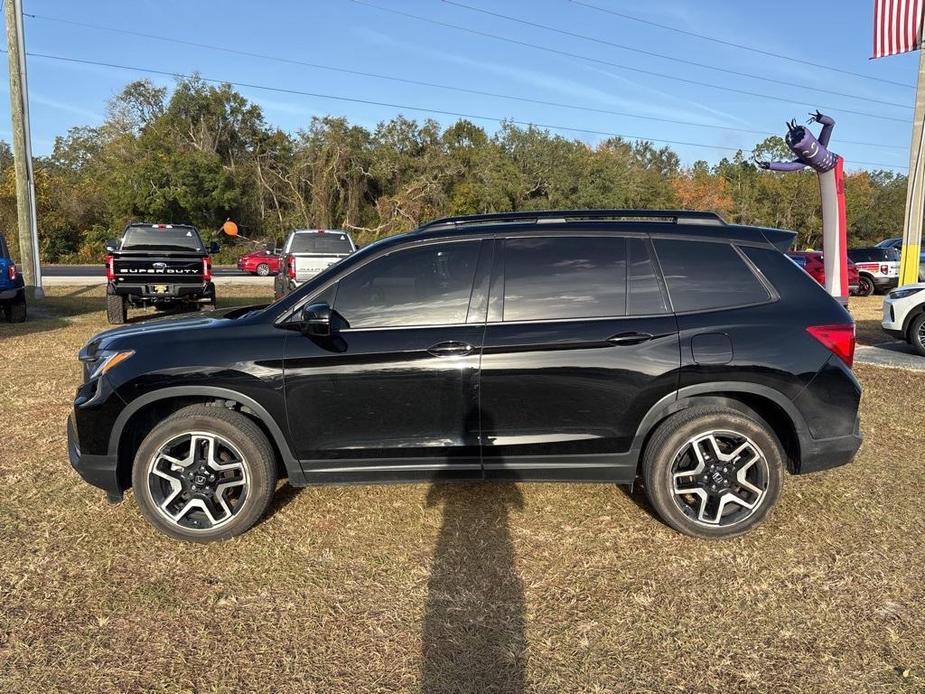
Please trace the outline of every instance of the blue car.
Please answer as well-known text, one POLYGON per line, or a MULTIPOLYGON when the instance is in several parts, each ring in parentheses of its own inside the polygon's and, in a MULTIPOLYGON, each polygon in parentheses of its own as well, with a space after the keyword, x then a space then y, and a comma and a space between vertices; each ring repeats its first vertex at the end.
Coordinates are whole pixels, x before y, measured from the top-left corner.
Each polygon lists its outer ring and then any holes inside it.
POLYGON ((9 249, 4 237, 0 233, 0 311, 8 322, 24 322, 26 318, 26 302, 23 278, 19 273, 14 262, 10 256, 9 249))

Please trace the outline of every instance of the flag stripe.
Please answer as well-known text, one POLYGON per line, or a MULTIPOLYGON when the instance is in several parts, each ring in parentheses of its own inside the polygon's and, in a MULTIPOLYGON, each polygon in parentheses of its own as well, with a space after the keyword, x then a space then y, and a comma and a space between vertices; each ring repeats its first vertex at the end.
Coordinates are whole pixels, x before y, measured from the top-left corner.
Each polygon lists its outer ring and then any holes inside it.
POLYGON ((925 10, 925 0, 874 0, 873 26, 873 57, 878 58, 916 50, 922 48, 923 30, 923 10, 925 10))

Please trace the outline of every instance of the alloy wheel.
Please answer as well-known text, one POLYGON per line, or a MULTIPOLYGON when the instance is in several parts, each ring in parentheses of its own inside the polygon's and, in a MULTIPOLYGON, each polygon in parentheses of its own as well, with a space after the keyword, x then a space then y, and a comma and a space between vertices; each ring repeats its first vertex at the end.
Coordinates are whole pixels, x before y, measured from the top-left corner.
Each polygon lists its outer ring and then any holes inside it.
POLYGON ((755 513, 766 497, 770 475, 767 459, 759 447, 748 437, 733 431, 724 430, 701 433, 689 439, 674 455, 671 470, 672 499, 681 511, 694 522, 711 527, 725 527, 742 522, 755 513))
POLYGON ((210 530, 228 523, 245 506, 250 482, 249 465, 236 447, 223 437, 207 432, 188 432, 172 438, 162 445, 150 461, 147 470, 147 483, 151 497, 158 512, 171 523, 188 530, 210 530))
POLYGON ((256 269, 257 275, 262 276, 268 276, 270 272, 269 264, 264 263, 260 263, 256 269))

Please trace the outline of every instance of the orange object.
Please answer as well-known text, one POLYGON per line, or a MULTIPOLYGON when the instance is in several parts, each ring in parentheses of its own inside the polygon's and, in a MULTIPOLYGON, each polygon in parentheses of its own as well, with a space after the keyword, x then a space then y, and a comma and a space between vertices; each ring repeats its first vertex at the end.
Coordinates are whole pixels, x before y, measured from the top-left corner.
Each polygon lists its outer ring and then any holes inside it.
POLYGON ((226 235, 233 236, 238 236, 238 227, 236 223, 228 219, 222 226, 222 230, 226 235))

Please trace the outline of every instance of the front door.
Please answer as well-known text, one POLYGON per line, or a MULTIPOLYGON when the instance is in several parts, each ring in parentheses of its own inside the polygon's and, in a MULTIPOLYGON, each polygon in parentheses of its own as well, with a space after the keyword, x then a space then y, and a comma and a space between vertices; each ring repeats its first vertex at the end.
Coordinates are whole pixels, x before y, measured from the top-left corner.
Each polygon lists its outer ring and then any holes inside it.
POLYGON ((488 273, 490 244, 475 239, 424 244, 396 250, 376 258, 342 278, 325 296, 332 297, 336 321, 342 324, 330 338, 311 338, 294 331, 287 339, 285 369, 286 395, 290 433, 305 472, 310 479, 332 480, 367 479, 430 479, 448 477, 482 477, 479 450, 478 395, 479 362, 484 331, 487 280, 477 283, 478 272, 488 273), (484 284, 481 292, 472 289, 484 284))
POLYGON ((507 238, 496 266, 504 269, 493 279, 481 368, 481 417, 483 436, 483 460, 486 476, 519 479, 610 479, 627 482, 635 476, 636 462, 628 453, 639 424, 652 405, 676 390, 680 358, 676 319, 670 314, 646 238, 603 235, 589 236, 507 238))

